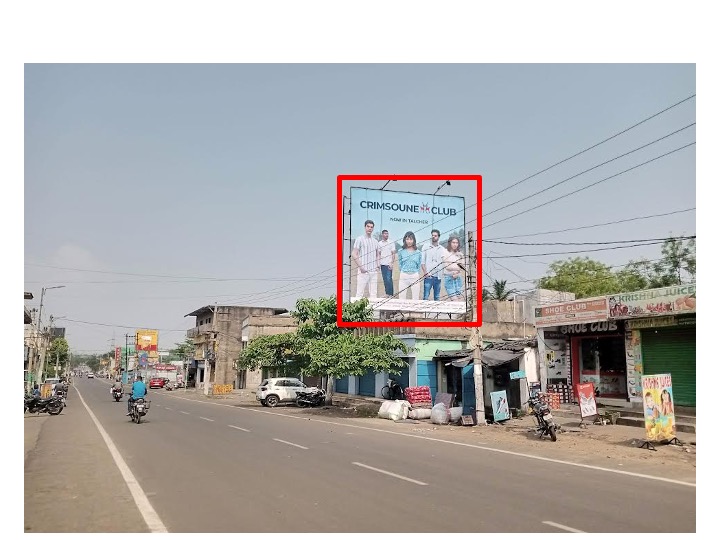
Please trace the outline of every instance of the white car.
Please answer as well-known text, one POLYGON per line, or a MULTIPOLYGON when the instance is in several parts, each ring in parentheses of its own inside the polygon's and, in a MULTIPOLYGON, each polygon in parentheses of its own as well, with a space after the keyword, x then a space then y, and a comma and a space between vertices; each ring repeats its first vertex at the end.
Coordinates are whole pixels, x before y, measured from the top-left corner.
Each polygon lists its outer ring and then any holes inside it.
POLYGON ((95 377, 94 373, 88 373, 87 376, 87 378, 95 378, 95 377))
POLYGON ((274 407, 282 402, 296 402, 296 391, 300 390, 304 390, 308 388, 303 382, 296 378, 280 377, 282 378, 270 378, 262 381, 256 393, 256 398, 263 406, 274 407))

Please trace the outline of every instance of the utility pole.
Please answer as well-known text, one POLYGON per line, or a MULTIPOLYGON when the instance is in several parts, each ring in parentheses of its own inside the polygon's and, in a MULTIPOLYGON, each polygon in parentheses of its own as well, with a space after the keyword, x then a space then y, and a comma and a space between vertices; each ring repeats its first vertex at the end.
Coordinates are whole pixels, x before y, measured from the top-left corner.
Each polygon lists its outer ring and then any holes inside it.
POLYGON ((128 376, 128 338, 129 336, 126 332, 125 337, 125 358, 124 362, 123 381, 125 384, 129 381, 127 380, 128 376))
MULTIPOLYGON (((473 350, 473 369, 475 393, 475 399, 476 425, 486 425, 485 410, 482 362, 481 358, 482 340, 482 335, 479 327, 471 327, 471 333, 470 344, 473 350)), ((476 274, 477 264, 476 241, 475 243, 473 232, 469 230, 468 235, 469 258, 470 258, 468 269, 468 292, 470 296, 470 321, 476 320, 478 300, 478 289, 477 285, 478 281, 476 274)))
POLYGON ((216 301, 213 312, 211 335, 211 352, 205 354, 205 371, 204 380, 205 378, 204 393, 205 395, 209 395, 210 385, 210 364, 208 358, 209 354, 213 354, 213 358, 215 358, 216 342, 216 325, 217 305, 216 301))

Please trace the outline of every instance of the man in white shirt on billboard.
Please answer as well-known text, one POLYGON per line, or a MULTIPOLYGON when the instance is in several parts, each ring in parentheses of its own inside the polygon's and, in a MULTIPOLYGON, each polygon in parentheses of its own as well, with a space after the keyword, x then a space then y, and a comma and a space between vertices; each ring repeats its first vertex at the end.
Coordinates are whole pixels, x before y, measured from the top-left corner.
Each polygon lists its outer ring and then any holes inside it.
POLYGON ((395 263, 396 251, 395 242, 389 240, 389 232, 386 230, 382 230, 382 238, 379 242, 380 254, 380 268, 383 280, 386 298, 393 297, 393 284, 392 271, 395 263))
POLYGON ((380 255, 380 249, 378 241, 372 237, 375 223, 371 220, 365 220, 365 234, 355 240, 352 252, 352 257, 358 267, 357 278, 357 297, 365 296, 365 288, 369 286, 369 292, 368 296, 372 299, 377 298, 377 279, 379 267, 380 255))
POLYGON ((445 248, 439 244, 440 232, 436 229, 431 230, 431 243, 424 244, 422 250, 422 261, 421 270, 424 277, 424 283, 423 300, 428 300, 431 288, 433 290, 433 300, 440 301, 441 278, 445 264, 443 262, 443 258, 447 252, 445 248))

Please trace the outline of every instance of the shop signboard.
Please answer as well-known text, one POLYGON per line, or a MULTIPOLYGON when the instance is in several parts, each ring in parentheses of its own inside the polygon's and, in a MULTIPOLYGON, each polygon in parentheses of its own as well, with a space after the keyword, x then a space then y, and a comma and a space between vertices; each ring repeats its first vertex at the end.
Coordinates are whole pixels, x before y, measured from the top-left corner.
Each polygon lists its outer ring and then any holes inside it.
POLYGON ((508 405, 506 391, 502 389, 502 391, 491 392, 491 398, 494 422, 508 420, 510 417, 509 407, 508 405))
POLYGON ((572 325, 581 323, 606 321, 608 318, 608 302, 606 297, 598 297, 536 307, 535 312, 536 327, 542 327, 562 325, 572 325))
POLYGON ((598 414, 596 401, 595 400, 595 391, 593 383, 585 383, 583 384, 576 384, 576 390, 579 398, 581 418, 585 418, 597 415, 598 414))
POLYGON ((676 428, 674 414, 671 374, 657 374, 655 375, 645 375, 641 376, 642 382, 643 404, 646 434, 646 440, 655 442, 672 440, 676 435, 676 428))
POLYGON ((694 284, 679 285, 620 294, 609 296, 609 316, 617 318, 646 317, 661 315, 671 315, 696 312, 696 285, 694 284))
POLYGON ((526 378, 526 374, 525 371, 520 370, 522 371, 518 371, 510 372, 510 379, 512 380, 526 378))

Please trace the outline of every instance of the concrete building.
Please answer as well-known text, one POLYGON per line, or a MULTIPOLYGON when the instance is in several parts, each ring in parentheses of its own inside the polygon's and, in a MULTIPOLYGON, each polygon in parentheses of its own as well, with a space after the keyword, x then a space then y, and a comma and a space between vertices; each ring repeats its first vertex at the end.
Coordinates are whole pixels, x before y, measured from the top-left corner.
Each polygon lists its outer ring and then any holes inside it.
MULTIPOLYGON (((259 315, 249 315, 243 319, 242 324, 240 350, 245 349, 250 341, 258 337, 268 335, 276 335, 286 333, 295 332, 298 325, 294 318, 288 313, 273 316, 259 315)), ((238 373, 238 384, 237 388, 247 388, 254 389, 258 387, 263 378, 275 376, 280 376, 276 373, 269 373, 258 370, 244 370, 238 373)))
POLYGON ((186 317, 195 316, 195 326, 187 331, 186 336, 194 340, 195 352, 189 367, 188 379, 193 387, 204 388, 205 384, 233 385, 233 388, 241 388, 241 377, 236 368, 236 362, 242 346, 242 322, 249 316, 272 316, 289 312, 284 308, 226 305, 207 305, 187 314, 186 317), (206 360, 209 368, 205 374, 206 360))

